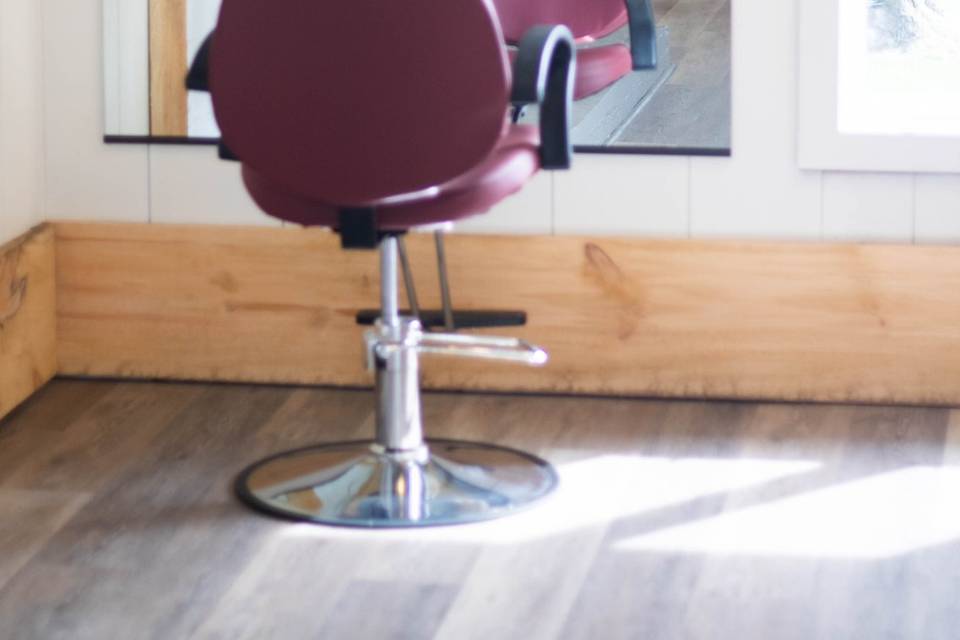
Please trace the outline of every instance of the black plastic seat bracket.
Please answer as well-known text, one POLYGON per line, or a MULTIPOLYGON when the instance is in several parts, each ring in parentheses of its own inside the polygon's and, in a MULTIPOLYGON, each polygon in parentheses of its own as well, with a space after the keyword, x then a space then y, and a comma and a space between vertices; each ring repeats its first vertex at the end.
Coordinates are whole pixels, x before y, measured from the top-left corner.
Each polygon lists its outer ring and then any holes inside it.
POLYGON ((342 249, 377 249, 384 234, 378 230, 376 209, 370 208, 344 208, 339 211, 339 223, 335 230, 340 234, 342 249))
POLYGON ((186 87, 188 90, 209 92, 209 56, 214 32, 211 32, 205 39, 198 50, 192 62, 186 78, 186 87))
MULTIPOLYGON (((489 328, 524 326, 527 322, 527 312, 520 310, 453 310, 454 329, 489 328)), ((445 311, 437 309, 426 309, 419 312, 418 318, 425 330, 440 329, 446 329, 445 311)), ((382 313, 379 309, 364 309, 357 312, 356 321, 358 325, 373 325, 382 313)), ((400 311, 401 316, 414 316, 410 309, 400 311)))

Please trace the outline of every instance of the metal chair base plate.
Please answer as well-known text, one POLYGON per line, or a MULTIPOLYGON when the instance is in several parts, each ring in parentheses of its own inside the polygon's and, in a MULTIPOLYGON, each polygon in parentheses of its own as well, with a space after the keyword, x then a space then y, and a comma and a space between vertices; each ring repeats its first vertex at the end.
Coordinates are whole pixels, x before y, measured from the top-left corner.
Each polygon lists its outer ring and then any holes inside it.
POLYGON ((516 513, 552 492, 559 482, 556 472, 548 463, 532 455, 508 448, 479 443, 448 440, 430 440, 422 452, 400 454, 386 453, 370 442, 355 442, 324 445, 283 453, 254 464, 239 475, 236 484, 237 496, 256 509, 291 520, 344 526, 374 528, 422 527, 459 524, 492 519, 516 513))

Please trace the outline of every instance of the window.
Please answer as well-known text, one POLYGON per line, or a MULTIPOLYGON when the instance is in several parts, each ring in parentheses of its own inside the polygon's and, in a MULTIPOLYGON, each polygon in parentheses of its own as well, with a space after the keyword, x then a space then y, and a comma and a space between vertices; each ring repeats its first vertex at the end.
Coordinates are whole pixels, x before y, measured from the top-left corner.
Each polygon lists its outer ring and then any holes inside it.
POLYGON ((955 0, 805 0, 799 4, 799 161, 801 168, 814 169, 960 172, 960 4, 955 0))

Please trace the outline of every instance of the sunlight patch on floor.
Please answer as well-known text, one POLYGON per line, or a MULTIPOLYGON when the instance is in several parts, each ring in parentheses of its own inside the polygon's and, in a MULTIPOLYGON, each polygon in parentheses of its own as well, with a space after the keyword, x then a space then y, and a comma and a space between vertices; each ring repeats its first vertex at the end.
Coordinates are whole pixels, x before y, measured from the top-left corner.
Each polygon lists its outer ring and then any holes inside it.
POLYGON ((469 525, 423 529, 378 531, 346 529, 309 525, 290 525, 281 535, 328 539, 429 540, 485 544, 515 544, 548 537, 590 527, 603 526, 616 519, 629 517, 714 494, 745 488, 817 469, 821 463, 809 461, 738 459, 661 458, 620 455, 601 455, 558 465, 561 482, 558 490, 538 506, 504 519, 469 525))
POLYGON ((960 467, 910 467, 783 499, 726 513, 700 521, 664 529, 618 542, 615 548, 625 551, 654 551, 738 555, 826 557, 847 558, 888 558, 960 539, 960 511, 957 507, 957 497, 960 493, 960 467))

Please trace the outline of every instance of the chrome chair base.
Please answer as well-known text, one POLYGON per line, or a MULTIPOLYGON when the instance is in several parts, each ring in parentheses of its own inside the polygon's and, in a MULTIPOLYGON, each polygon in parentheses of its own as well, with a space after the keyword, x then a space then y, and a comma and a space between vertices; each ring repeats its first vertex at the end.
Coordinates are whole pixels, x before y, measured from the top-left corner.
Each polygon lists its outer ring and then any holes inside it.
POLYGON ((376 430, 374 441, 328 444, 280 454, 247 468, 236 481, 236 492, 242 500, 258 510, 288 519, 324 524, 375 528, 450 525, 491 519, 514 513, 550 493, 558 483, 557 474, 549 464, 535 456, 499 446, 449 440, 424 441, 419 382, 419 360, 421 355, 480 358, 539 366, 549 359, 545 351, 525 341, 514 338, 424 332, 419 320, 398 315, 397 271, 398 237, 388 235, 380 241, 381 319, 364 335, 366 366, 375 376, 376 430))
POLYGON ((558 479, 553 467, 536 456, 500 446, 451 440, 432 440, 418 450, 405 452, 389 452, 370 442, 336 443, 283 453, 252 465, 238 477, 235 488, 239 497, 255 509, 291 520, 343 526, 374 528, 421 527, 460 524, 487 520, 515 513, 547 495, 557 486, 558 479))

